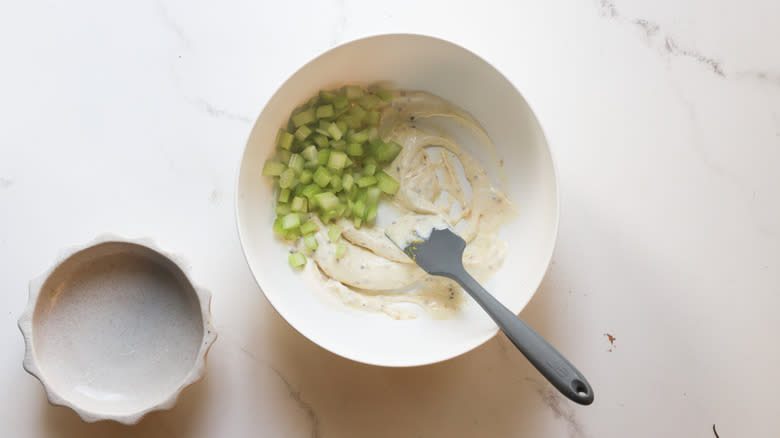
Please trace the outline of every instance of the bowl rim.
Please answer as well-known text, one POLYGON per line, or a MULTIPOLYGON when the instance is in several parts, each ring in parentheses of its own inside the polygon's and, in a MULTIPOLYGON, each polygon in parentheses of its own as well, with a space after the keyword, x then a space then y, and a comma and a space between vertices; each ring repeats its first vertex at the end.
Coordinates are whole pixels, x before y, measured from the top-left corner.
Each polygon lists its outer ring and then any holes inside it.
POLYGON ((368 33, 345 41, 319 52, 311 57, 283 79, 264 102, 244 142, 244 147, 237 168, 235 183, 235 202, 234 206, 236 219, 235 223, 245 262, 252 276, 265 299, 283 320, 298 333, 318 346, 338 356, 363 364, 392 368, 409 368, 437 364, 466 354, 477 349, 498 334, 500 330, 498 326, 483 336, 470 348, 434 359, 404 363, 380 363, 364 359, 352 354, 336 351, 325 343, 320 342, 316 334, 305 334, 291 323, 282 311, 274 303, 273 299, 266 294, 250 263, 245 240, 249 238, 242 233, 242 218, 240 207, 241 172, 251 138, 268 103, 275 98, 285 84, 293 77, 311 64, 339 48, 367 40, 391 37, 408 37, 429 39, 458 48, 477 58, 494 70, 515 90, 528 107, 538 128, 550 157, 551 168, 554 186, 554 206, 555 210, 552 237, 549 253, 545 254, 545 267, 528 300, 516 314, 521 313, 535 296, 549 272, 554 252, 557 245, 560 222, 560 182, 555 157, 546 131, 534 108, 511 79, 495 65, 474 51, 461 44, 439 36, 409 32, 390 32, 388 33, 368 33))
POLYGON ((30 280, 28 301, 25 309, 18 319, 18 327, 24 339, 25 349, 23 368, 40 382, 51 405, 69 407, 84 421, 90 423, 105 420, 110 420, 129 425, 137 424, 146 414, 154 411, 171 409, 176 403, 181 393, 185 388, 204 377, 207 354, 217 337, 217 332, 212 322, 211 307, 212 293, 192 281, 189 268, 181 256, 162 249, 152 238, 131 238, 111 233, 104 233, 84 244, 71 246, 60 250, 55 260, 47 270, 30 280), (53 273, 78 253, 89 250, 106 243, 119 243, 139 246, 153 252, 174 264, 182 273, 189 283, 198 301, 202 319, 203 335, 198 353, 192 366, 178 386, 162 400, 140 410, 122 413, 111 413, 99 412, 82 407, 60 394, 55 387, 50 385, 41 369, 35 350, 35 339, 33 335, 33 317, 41 294, 46 283, 53 273))

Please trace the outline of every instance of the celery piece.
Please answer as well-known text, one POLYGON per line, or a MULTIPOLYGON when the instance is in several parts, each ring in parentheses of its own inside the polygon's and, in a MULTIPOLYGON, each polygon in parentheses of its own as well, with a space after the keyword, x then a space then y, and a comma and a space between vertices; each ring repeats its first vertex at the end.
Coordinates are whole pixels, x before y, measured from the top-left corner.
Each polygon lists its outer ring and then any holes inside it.
POLYGON ((325 120, 319 120, 318 124, 318 128, 321 130, 323 130, 326 132, 331 123, 331 121, 325 120))
POLYGON ((304 165, 304 158, 299 154, 295 153, 291 155, 288 165, 288 168, 294 171, 295 175, 299 175, 303 169, 304 165))
POLYGON ((326 165, 328 162, 330 153, 330 149, 325 148, 318 151, 318 155, 317 162, 321 165, 326 165))
POLYGON ((334 149, 339 151, 343 151, 347 149, 346 148, 347 142, 342 139, 340 140, 334 140, 330 142, 330 146, 334 149))
POLYGON ((299 176, 299 182, 302 184, 307 184, 311 183, 313 175, 312 171, 308 169, 304 169, 299 176))
POLYGON ((334 139, 337 140, 341 139, 342 135, 342 131, 337 125, 337 124, 332 122, 327 129, 328 134, 334 139))
POLYGON ((334 225, 333 225, 329 227, 328 232, 328 237, 330 241, 334 243, 338 241, 340 237, 342 231, 341 227, 334 225))
POLYGON ((377 186, 381 191, 390 195, 394 195, 398 190, 400 185, 396 180, 380 169, 375 175, 377 182, 377 186))
POLYGON ((368 135, 368 141, 373 141, 378 139, 378 129, 376 126, 372 126, 368 128, 367 127, 368 135))
POLYGON ((309 107, 313 107, 317 105, 319 103, 320 99, 319 95, 318 94, 314 96, 313 96, 306 102, 306 106, 309 107))
POLYGON ((266 161, 263 166, 262 173, 263 176, 279 176, 285 171, 287 167, 285 164, 273 161, 266 161))
POLYGON ((308 126, 304 125, 301 125, 295 132, 295 136, 298 140, 303 141, 312 133, 312 131, 308 126))
POLYGON ((319 230, 319 227, 315 221, 311 220, 308 221, 301 225, 300 229, 302 234, 308 234, 319 230))
POLYGON ((302 190, 300 194, 306 197, 311 201, 316 194, 318 194, 322 192, 322 188, 316 184, 315 183, 311 183, 311 184, 306 185, 302 190))
POLYGON ((332 105, 328 104, 329 105, 324 105, 317 107, 316 112, 316 117, 319 119, 328 118, 333 117, 334 113, 334 109, 332 105))
POLYGON ((300 235, 299 229, 295 228, 290 230, 285 231, 283 237, 288 240, 296 240, 300 235))
POLYGON ((367 165, 364 161, 363 174, 365 176, 373 176, 377 169, 377 165, 373 163, 368 163, 367 165))
POLYGON ((374 95, 368 94, 360 98, 358 102, 364 108, 370 110, 374 109, 381 104, 381 99, 374 95))
POLYGON ((318 133, 313 136, 313 139, 319 148, 324 148, 328 146, 328 139, 326 135, 320 134, 318 133))
POLYGON ((379 138, 377 138, 369 142, 368 149, 368 154, 372 156, 376 156, 378 149, 384 145, 384 142, 379 138))
POLYGON ((291 213, 291 209, 289 205, 285 204, 277 204, 276 209, 275 207, 275 212, 277 216, 283 216, 288 214, 291 213))
POLYGON ((359 129, 362 125, 362 119, 360 118, 355 117, 351 116, 347 116, 342 120, 345 124, 347 126, 352 129, 359 129))
POLYGON ((349 85, 344 87, 345 94, 346 98, 350 101, 354 101, 364 96, 364 91, 361 87, 349 85))
POLYGON ((370 223, 374 223, 376 219, 378 210, 378 206, 377 205, 373 205, 368 208, 366 215, 366 222, 370 223))
POLYGON ((359 200, 354 203, 353 208, 353 213, 356 217, 363 218, 364 218, 367 211, 367 207, 364 201, 360 200, 359 200))
POLYGON ((317 159, 317 147, 313 145, 310 145, 303 149, 304 150, 300 153, 306 161, 316 161, 317 159))
POLYGON ((377 179, 373 176, 364 176, 360 178, 356 181, 357 186, 362 188, 377 184, 377 179))
POLYGON ((347 157, 346 153, 341 151, 335 150, 330 153, 328 163, 328 167, 332 169, 344 169, 347 157))
POLYGON ((291 210, 294 212, 306 212, 307 210, 307 202, 306 198, 295 196, 292 201, 291 204, 291 210))
POLYGON ((275 234, 283 235, 284 234, 284 230, 282 228, 282 221, 281 217, 277 217, 274 221, 273 223, 272 230, 273 230, 275 234))
POLYGON ((393 94, 391 91, 387 90, 380 89, 375 92, 376 96, 383 100, 384 101, 391 101, 393 98, 393 94))
POLYGON ((315 111, 313 107, 292 116, 291 119, 293 123, 296 128, 313 122, 315 121, 315 111))
POLYGON ((358 143, 350 143, 347 147, 347 151, 348 155, 353 156, 359 156, 363 155, 363 149, 362 144, 358 143))
POLYGON ((368 112, 365 118, 365 123, 374 126, 379 124, 380 119, 381 115, 378 111, 372 111, 368 112))
POLYGON ((357 216, 353 219, 354 228, 360 229, 362 225, 362 218, 357 216))
POLYGON ((315 195, 314 196, 315 203, 324 211, 327 211, 333 209, 338 206, 339 202, 338 197, 334 194, 330 192, 323 192, 315 195))
POLYGON ((335 254, 336 258, 338 259, 344 256, 346 252, 347 248, 347 244, 344 242, 339 242, 336 249, 335 254))
POLYGON ((347 191, 351 190, 354 184, 354 179, 352 175, 348 173, 342 177, 342 185, 344 190, 347 191))
POLYGON ((357 190, 357 195, 355 199, 357 201, 361 201, 366 204, 367 196, 367 190, 363 188, 361 188, 357 190))
POLYGON ((290 197, 290 189, 286 188, 282 189, 280 193, 278 198, 278 202, 283 203, 287 203, 290 197))
POLYGON ((376 152, 376 156, 378 161, 388 163, 393 161, 398 155, 401 152, 402 148, 399 144, 393 141, 384 144, 379 147, 376 152))
POLYGON ((276 143, 278 147, 289 150, 291 147, 294 139, 294 135, 282 129, 280 129, 277 136, 277 141, 276 143))
POLYGON ((324 167, 319 166, 313 175, 313 181, 319 186, 323 188, 327 186, 331 178, 330 172, 324 167))
POLYGON ((319 95, 321 101, 327 103, 331 103, 339 96, 336 92, 328 90, 320 90, 319 95))
POLYGON ((353 162, 348 156, 345 161, 345 168, 352 166, 353 162))
POLYGON ((334 107, 338 110, 345 109, 349 107, 349 102, 348 98, 344 95, 341 95, 336 97, 333 101, 333 103, 334 107))
POLYGON ((297 213, 288 213, 282 217, 282 226, 281 224, 282 229, 286 231, 300 226, 300 215, 297 213))
POLYGON ((342 190, 343 186, 343 182, 342 179, 343 178, 338 175, 333 175, 331 178, 330 182, 330 186, 335 194, 342 190))
POLYGON ((292 268, 302 268, 306 263, 306 259, 305 255, 301 253, 296 252, 288 255, 288 262, 292 268))
POLYGON ((316 159, 312 161, 305 161, 304 165, 304 169, 311 170, 313 171, 314 170, 319 166, 317 159, 316 159))
POLYGON ((318 243, 315 236, 311 234, 304 233, 303 238, 304 243, 307 249, 311 251, 315 251, 318 247, 318 243))
POLYGON ((369 130, 368 128, 361 131, 356 132, 350 135, 348 135, 348 141, 352 143, 363 143, 367 141, 369 136, 369 130))
POLYGON ((342 134, 342 135, 347 132, 348 128, 349 128, 345 122, 341 121, 337 121, 336 124, 336 126, 342 134))
POLYGON ((360 105, 356 105, 351 108, 349 112, 352 117, 362 123, 362 122, 365 117, 367 113, 360 105))
POLYGON ((283 163, 288 163, 292 154, 289 150, 282 149, 278 150, 277 155, 278 161, 282 162, 283 163))
POLYGON ((290 188, 294 186, 295 174, 293 169, 288 168, 280 175, 279 184, 282 189, 286 188, 290 188))
POLYGON ((377 205, 381 196, 382 191, 376 186, 372 186, 367 188, 366 193, 366 201, 367 205, 371 206, 373 205, 377 205))

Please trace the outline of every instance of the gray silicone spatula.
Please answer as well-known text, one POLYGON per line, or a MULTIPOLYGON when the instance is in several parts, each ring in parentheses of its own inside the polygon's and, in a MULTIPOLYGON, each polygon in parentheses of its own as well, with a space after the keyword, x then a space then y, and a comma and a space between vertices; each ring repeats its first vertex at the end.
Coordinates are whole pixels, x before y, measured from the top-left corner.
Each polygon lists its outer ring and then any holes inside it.
POLYGON ((594 399, 593 390, 585 378, 567 359, 521 319, 498 301, 477 282, 463 267, 462 256, 467 243, 449 228, 441 227, 425 230, 410 228, 400 229, 391 225, 386 231, 387 237, 429 274, 449 278, 457 282, 492 318, 511 341, 537 369, 551 383, 563 394, 573 401, 583 405, 590 405, 594 399))

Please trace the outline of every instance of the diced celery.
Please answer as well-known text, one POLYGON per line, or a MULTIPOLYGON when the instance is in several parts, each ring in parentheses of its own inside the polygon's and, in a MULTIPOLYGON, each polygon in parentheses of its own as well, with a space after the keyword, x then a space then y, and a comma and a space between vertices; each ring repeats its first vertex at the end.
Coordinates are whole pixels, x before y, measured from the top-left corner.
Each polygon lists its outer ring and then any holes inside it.
POLYGON ((313 145, 310 145, 303 149, 304 150, 300 153, 306 161, 316 161, 317 159, 317 147, 313 145))
POLYGON ((277 200, 281 203, 286 203, 289 201, 290 195, 290 189, 284 188, 286 189, 282 189, 277 200))
POLYGON ((306 124, 311 123, 315 121, 315 111, 313 107, 292 116, 291 119, 296 128, 306 124))
POLYGON ((361 200, 359 200, 353 204, 353 213, 356 217, 360 218, 364 218, 367 211, 367 208, 365 202, 361 200))
POLYGON ((315 221, 311 220, 310 220, 301 225, 300 229, 302 234, 308 234, 319 230, 319 227, 315 221))
POLYGON ((338 175, 333 175, 331 178, 330 183, 331 189, 332 187, 333 192, 337 193, 342 190, 343 186, 343 182, 342 179, 343 178, 338 175))
POLYGON ((263 167, 262 174, 264 176, 279 176, 285 171, 287 167, 285 164, 273 161, 266 161, 263 167))
POLYGON ((314 195, 315 203, 324 211, 332 210, 338 206, 339 202, 338 197, 334 194, 330 192, 322 192, 314 195))
POLYGON ((331 140, 330 145, 333 149, 341 151, 347 150, 346 149, 347 142, 342 139, 340 140, 331 140))
POLYGON ((294 135, 284 130, 280 129, 278 133, 277 140, 277 146, 283 149, 289 150, 291 147, 294 139, 294 135))
POLYGON ((293 240, 297 239, 300 235, 299 229, 295 228, 294 229, 288 230, 284 232, 284 236, 283 237, 288 240, 293 240))
POLYGON ((289 168, 280 175, 279 184, 282 189, 286 188, 290 188, 294 186, 295 178, 295 173, 293 169, 289 168))
POLYGON ((300 194, 306 197, 311 201, 315 195, 316 195, 322 192, 322 188, 316 184, 315 183, 311 183, 311 184, 306 185, 303 189, 300 194))
POLYGON ((380 120, 381 114, 377 111, 371 111, 369 112, 368 112, 365 118, 365 122, 370 125, 378 125, 380 120))
POLYGON ((348 135, 348 141, 352 143, 363 143, 367 141, 369 136, 369 130, 368 128, 363 130, 350 134, 352 135, 348 135))
POLYGON ((281 224, 282 229, 286 231, 300 226, 300 215, 297 213, 290 213, 282 216, 282 226, 281 224))
POLYGON ((402 148, 399 144, 393 141, 389 142, 379 146, 376 152, 377 161, 387 163, 392 162, 398 155, 401 152, 402 148))
POLYGON ((352 166, 353 162, 348 156, 345 161, 345 168, 352 166))
POLYGON ((313 181, 319 186, 323 188, 327 186, 330 180, 331 176, 330 172, 324 167, 319 166, 313 175, 313 181))
POLYGON ((377 139, 378 139, 378 129, 376 126, 372 126, 367 129, 368 133, 368 141, 373 141, 377 139))
POLYGON ((300 174, 303 169, 304 165, 304 158, 299 154, 293 153, 289 161, 288 168, 293 170, 296 175, 300 174))
POLYGON ((336 249, 335 254, 336 258, 338 259, 344 256, 346 252, 347 248, 347 244, 344 242, 339 242, 336 249))
POLYGON ((376 96, 377 96, 384 101, 391 101, 393 98, 393 93, 387 90, 380 89, 375 92, 376 96))
POLYGON ((378 205, 374 205, 369 207, 366 216, 365 220, 369 223, 373 223, 375 222, 378 210, 378 205))
POLYGON ((308 126, 304 125, 302 125, 297 129, 295 133, 295 137, 301 141, 304 141, 312 132, 312 131, 308 126))
POLYGON ((377 179, 373 176, 364 176, 360 178, 356 181, 357 186, 362 188, 367 187, 373 185, 377 183, 377 179))
POLYGON ((362 144, 358 143, 350 143, 347 147, 347 153, 351 156, 359 156, 363 155, 363 149, 362 144))
POLYGON ((344 169, 347 157, 346 153, 341 151, 335 150, 330 153, 328 163, 328 167, 332 169, 344 169))
POLYGON ((337 140, 341 139, 342 135, 342 130, 340 129, 339 128, 335 122, 333 122, 328 126, 327 131, 330 136, 334 139, 337 140))
POLYGON ((319 148, 324 148, 328 146, 328 140, 327 136, 318 133, 313 136, 313 139, 319 148))
POLYGON ((355 218, 354 216, 353 223, 355 228, 360 229, 362 225, 362 218, 357 216, 355 218))
POLYGON ((312 251, 316 250, 318 247, 318 243, 315 236, 311 234, 304 233, 303 240, 306 247, 308 250, 312 251))
POLYGON ((342 231, 341 227, 334 225, 333 225, 329 227, 328 232, 328 237, 330 241, 334 243, 339 240, 342 231))
POLYGON ((394 195, 398 191, 399 187, 399 183, 397 181, 382 170, 376 172, 375 176, 377 180, 377 186, 381 191, 390 195, 394 195))
POLYGON ((276 209, 275 207, 275 212, 277 216, 283 216, 288 214, 292 211, 291 210, 290 206, 286 204, 277 204, 276 209))
POLYGON ((339 95, 341 96, 337 96, 333 101, 333 104, 336 109, 344 109, 349 107, 349 101, 346 95, 339 95))
POLYGON ((312 180, 313 175, 312 171, 308 169, 304 169, 299 176, 299 182, 302 184, 309 184, 312 180))
POLYGON ((381 196, 382 191, 376 186, 372 186, 367 188, 366 193, 366 203, 370 206, 377 205, 381 196))
POLYGON ((373 176, 376 171, 377 167, 378 166, 374 163, 370 163, 366 164, 364 161, 363 175, 366 176, 373 176))
POLYGON ((283 235, 284 234, 284 230, 282 228, 282 221, 281 217, 277 217, 274 221, 273 223, 272 230, 273 230, 275 234, 283 235))
POLYGON ((319 93, 320 100, 323 102, 328 103, 332 103, 338 96, 336 92, 328 90, 321 90, 319 93))
POLYGON ((373 110, 381 103, 381 99, 374 95, 367 94, 362 97, 358 101, 361 106, 369 110, 373 110))
POLYGON ((318 164, 322 165, 326 165, 329 161, 330 149, 325 148, 318 151, 318 155, 317 160, 318 164))
POLYGON ((309 107, 313 107, 315 106, 319 103, 320 99, 318 94, 314 96, 313 96, 306 102, 306 106, 309 107))
POLYGON ((288 257, 288 261, 291 267, 296 268, 300 268, 306 265, 306 258, 304 254, 296 252, 289 255, 288 257))
POLYGON ((329 105, 324 105, 317 107, 316 112, 316 116, 318 119, 327 118, 333 117, 334 113, 334 109, 332 105, 328 104, 329 105))
POLYGON ((291 203, 291 210, 294 212, 306 212, 307 210, 307 202, 306 198, 305 198, 298 196, 294 197, 291 203))
POLYGON ((354 179, 352 175, 348 173, 342 177, 342 183, 343 189, 347 191, 351 190, 354 184, 354 179))
POLYGON ((349 85, 344 87, 346 97, 349 101, 353 101, 359 99, 364 95, 364 91, 361 87, 349 85))
POLYGON ((318 167, 320 165, 319 164, 316 158, 315 160, 311 161, 305 161, 304 165, 304 169, 312 170, 312 171, 318 167))
POLYGON ((327 130, 330 125, 331 121, 325 120, 319 120, 318 123, 318 128, 327 132, 327 130))
POLYGON ((377 137, 377 138, 371 141, 370 142, 368 146, 368 154, 375 157, 378 150, 384 143, 381 139, 377 137))
POLYGON ((336 124, 336 126, 342 134, 346 133, 349 128, 345 122, 341 121, 337 121, 336 124))
POLYGON ((363 120, 366 115, 367 112, 359 105, 355 105, 350 109, 349 114, 354 118, 358 120, 362 123, 363 120))
POLYGON ((277 151, 277 155, 278 161, 279 161, 283 163, 288 163, 292 154, 289 150, 281 149, 277 151))

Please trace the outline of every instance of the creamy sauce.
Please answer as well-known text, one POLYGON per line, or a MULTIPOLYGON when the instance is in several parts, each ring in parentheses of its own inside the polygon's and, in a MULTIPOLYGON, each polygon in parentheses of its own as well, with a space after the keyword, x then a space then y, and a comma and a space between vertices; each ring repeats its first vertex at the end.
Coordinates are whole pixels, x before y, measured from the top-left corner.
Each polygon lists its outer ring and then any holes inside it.
MULTIPOLYGON (((434 228, 452 227, 467 243, 463 258, 464 266, 480 282, 486 281, 503 265, 508 246, 498 238, 499 229, 517 214, 517 209, 504 193, 493 186, 484 167, 467 153, 448 135, 422 126, 425 119, 436 117, 451 117, 481 138, 490 156, 496 156, 493 146, 484 130, 470 114, 442 99, 425 92, 396 91, 394 100, 383 109, 380 134, 385 141, 393 140, 403 146, 403 150, 385 171, 400 183, 399 191, 390 200, 402 215, 394 221, 397 228, 389 227, 395 241, 404 244, 416 234, 425 239, 434 228)), ((340 259, 335 256, 336 246, 327 238, 327 228, 321 224, 316 236, 319 247, 310 255, 301 241, 297 249, 307 254, 314 263, 308 263, 304 271, 308 281, 333 301, 356 309, 384 313, 396 319, 416 318, 416 313, 401 303, 408 303, 418 306, 437 319, 453 317, 465 302, 464 291, 450 279, 428 275, 385 236, 385 230, 378 226, 355 229, 351 221, 342 219, 337 222, 343 228, 342 237, 349 244, 346 252, 340 259)))
POLYGON ((398 248, 405 249, 412 243, 418 241, 424 241, 430 238, 431 233, 436 229, 445 229, 450 228, 449 224, 442 218, 437 215, 422 215, 408 214, 393 221, 385 230, 385 234, 398 248))

